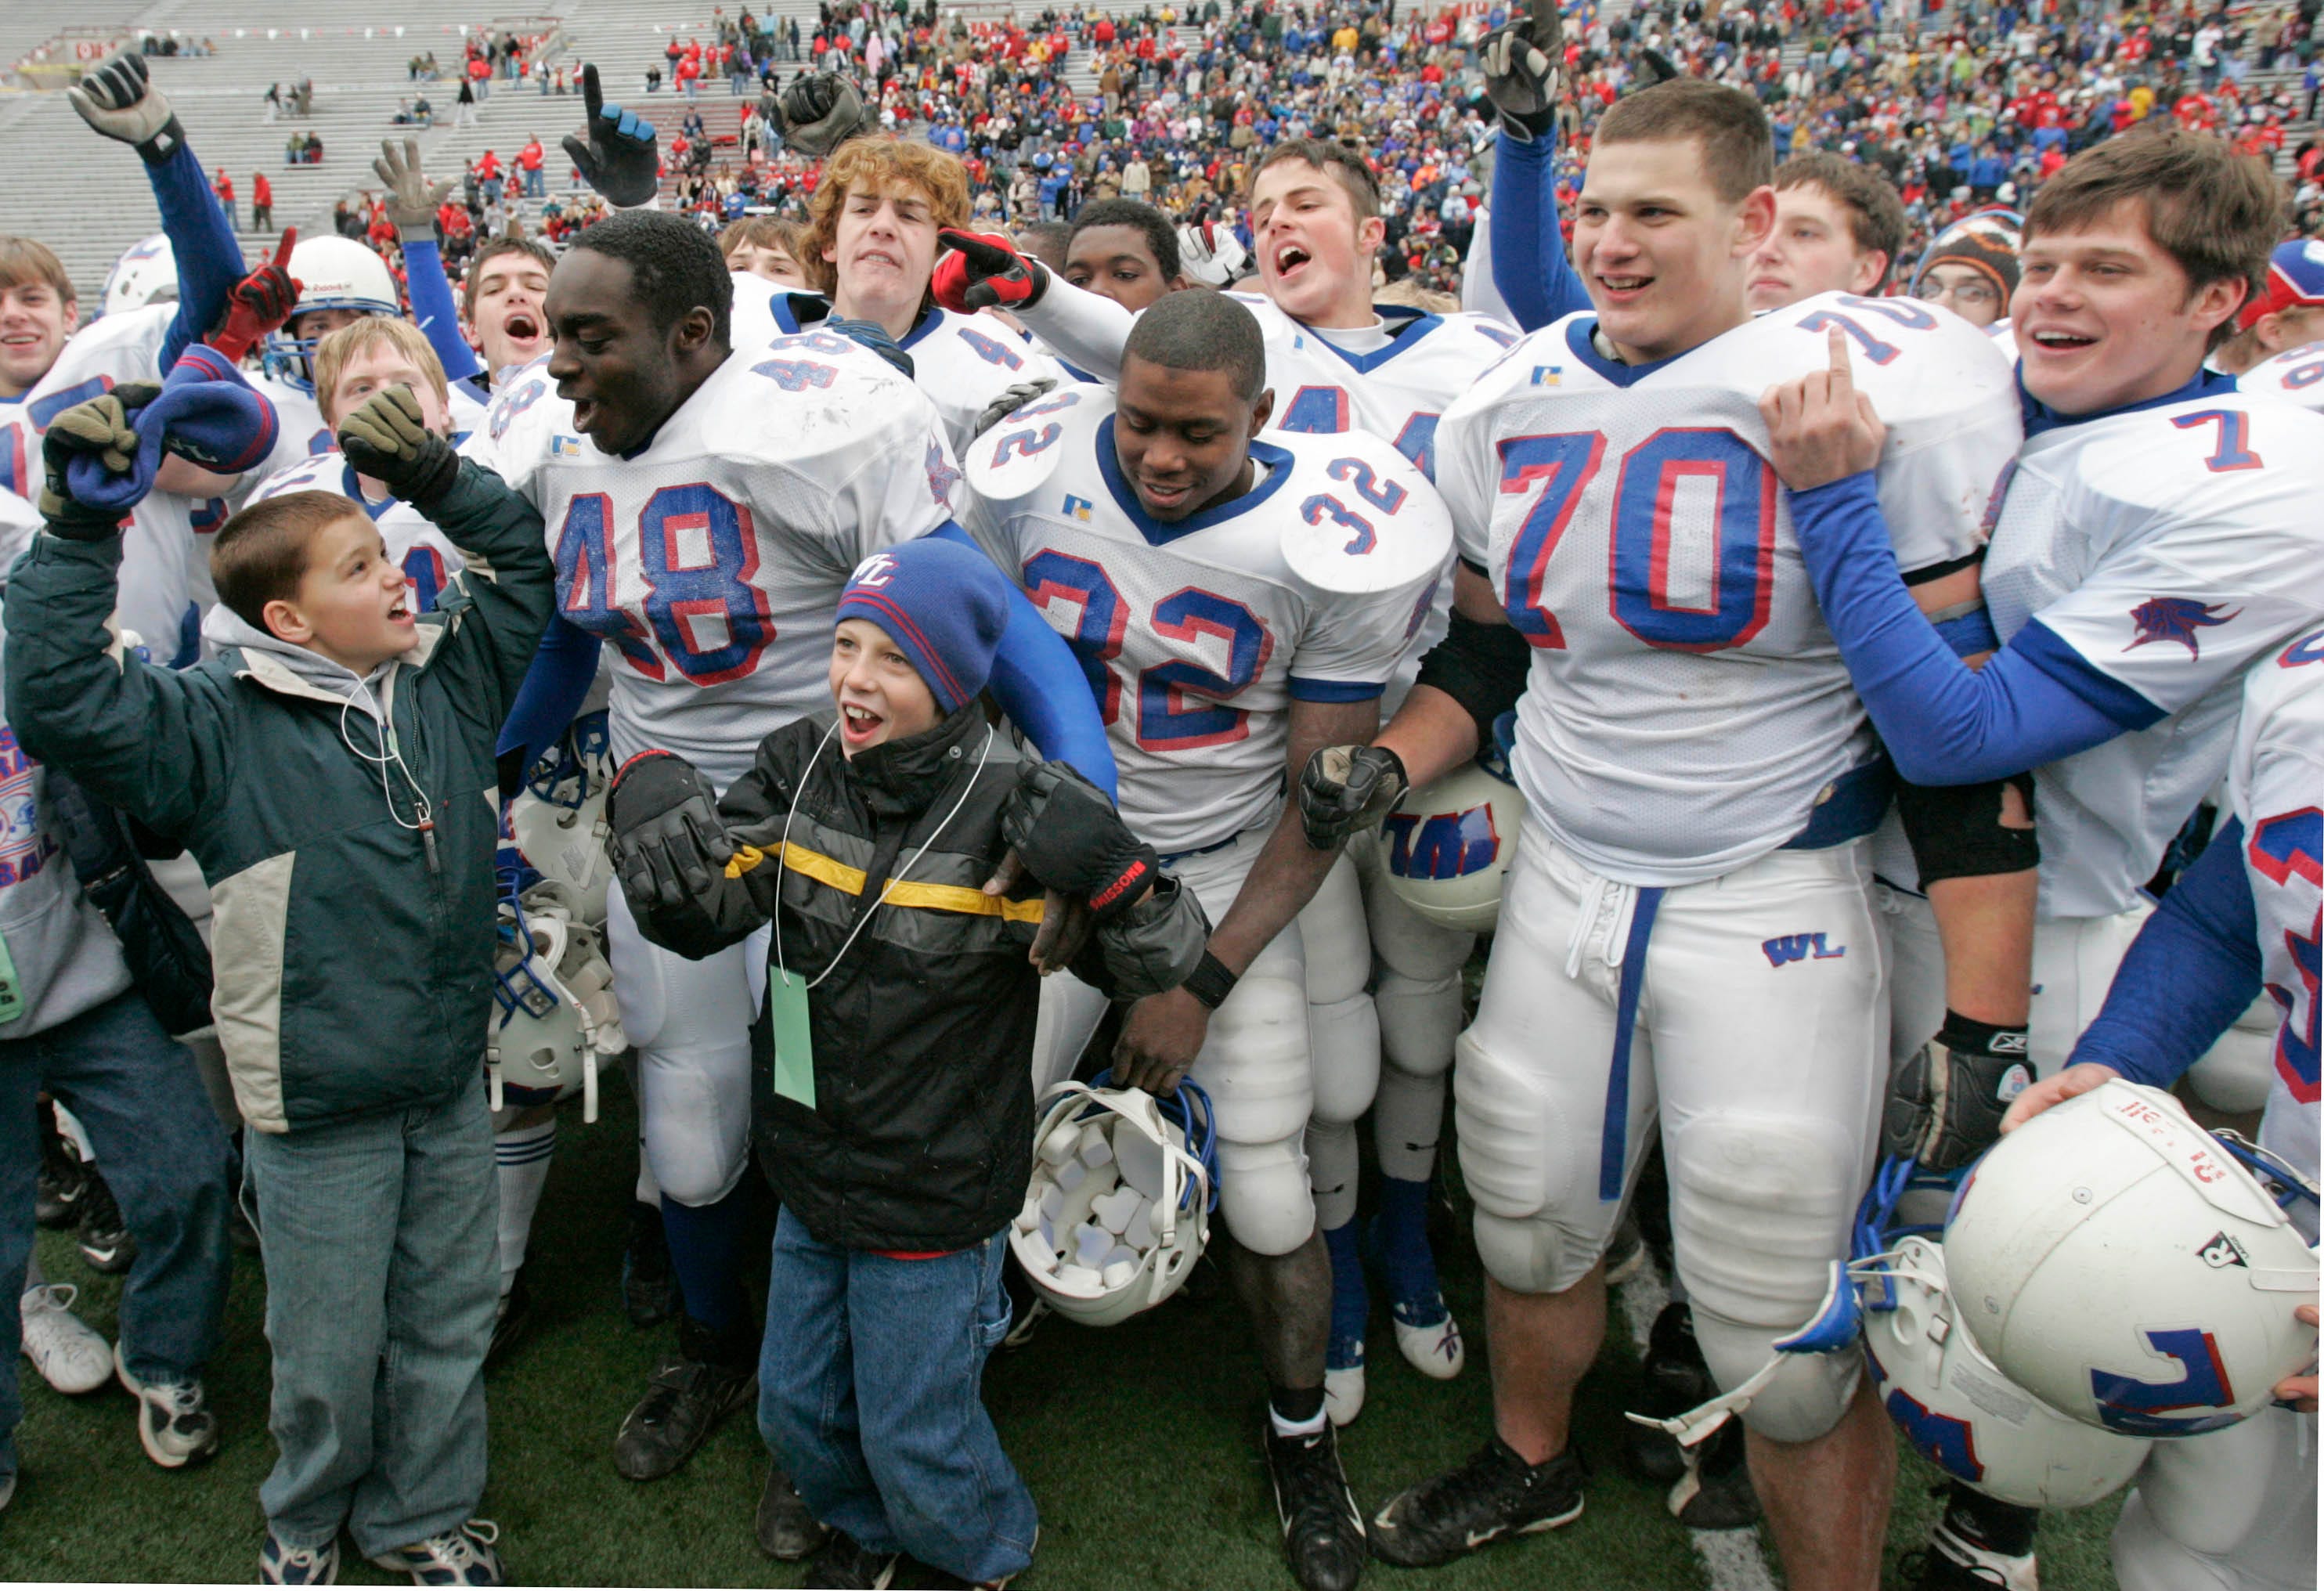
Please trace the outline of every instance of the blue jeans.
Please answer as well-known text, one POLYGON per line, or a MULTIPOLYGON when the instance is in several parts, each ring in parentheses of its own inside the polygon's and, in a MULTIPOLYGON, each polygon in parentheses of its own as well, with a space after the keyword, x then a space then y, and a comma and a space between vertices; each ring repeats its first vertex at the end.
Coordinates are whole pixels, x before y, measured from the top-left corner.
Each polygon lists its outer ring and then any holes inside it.
MULTIPOLYGON (((35 1239, 33 1212, 39 1162, 36 1094, 45 1088, 82 1122, 102 1170, 139 1245, 119 1305, 124 1360, 141 1381, 171 1382, 198 1377, 217 1345, 230 1276, 227 1225, 231 1145, 208 1099, 191 1053, 169 1037, 141 997, 132 990, 37 1035, 0 1041, 0 1301, 18 1292, 35 1239)), ((18 1382, 21 1324, 14 1308, 0 1308, 0 1475, 15 1473, 13 1434, 23 1414, 18 1382)))
POLYGON ((289 1134, 245 1134, 245 1167, 254 1192, 269 1291, 265 1325, 274 1368, 271 1427, 281 1454, 259 1496, 276 1536, 289 1548, 321 1548, 346 1523, 360 1550, 371 1556, 452 1530, 475 1513, 487 1474, 484 1366, 498 1301, 497 1183, 482 1069, 443 1105, 383 1113, 289 1134))
POLYGON ((523 193, 526 198, 540 198, 545 194, 545 170, 540 168, 530 168, 523 170, 523 193))
POLYGON ((761 1433, 816 1518, 876 1552, 908 1551, 921 1561, 976 1583, 1012 1576, 1028 1566, 1038 1522, 1034 1501, 1005 1454, 981 1399, 984 1362, 1010 1328, 1010 1303, 1001 1281, 1005 1246, 998 1236, 971 1248, 927 1260, 899 1260, 825 1246, 786 1209, 776 1230, 760 1374, 761 1433))

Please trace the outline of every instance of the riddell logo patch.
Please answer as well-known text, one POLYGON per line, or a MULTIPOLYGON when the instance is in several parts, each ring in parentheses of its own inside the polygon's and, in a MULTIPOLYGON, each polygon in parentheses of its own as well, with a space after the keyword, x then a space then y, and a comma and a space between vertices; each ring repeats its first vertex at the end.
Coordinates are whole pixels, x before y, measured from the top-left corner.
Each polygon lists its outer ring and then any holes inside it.
POLYGON ((2217 1270, 2232 1266, 2248 1269, 2248 1258, 2246 1251, 2235 1238, 2222 1231, 2217 1234, 2199 1249, 2198 1255, 2209 1266, 2217 1270))

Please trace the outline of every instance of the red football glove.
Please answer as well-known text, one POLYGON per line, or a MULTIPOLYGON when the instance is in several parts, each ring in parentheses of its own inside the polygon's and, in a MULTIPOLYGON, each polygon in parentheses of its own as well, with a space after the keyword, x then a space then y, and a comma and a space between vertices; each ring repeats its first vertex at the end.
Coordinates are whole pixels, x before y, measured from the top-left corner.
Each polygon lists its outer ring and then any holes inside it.
POLYGON ((247 274, 229 290, 226 308, 219 324, 203 341, 237 364, 268 335, 286 324, 295 308, 302 285, 288 275, 287 264, 296 240, 296 227, 283 230, 274 259, 247 274))
POLYGON ((934 269, 931 288, 938 304, 959 314, 989 308, 1014 309, 1038 302, 1048 284, 1048 272, 1041 263, 1020 253, 1005 235, 943 229, 938 234, 940 252, 934 269))

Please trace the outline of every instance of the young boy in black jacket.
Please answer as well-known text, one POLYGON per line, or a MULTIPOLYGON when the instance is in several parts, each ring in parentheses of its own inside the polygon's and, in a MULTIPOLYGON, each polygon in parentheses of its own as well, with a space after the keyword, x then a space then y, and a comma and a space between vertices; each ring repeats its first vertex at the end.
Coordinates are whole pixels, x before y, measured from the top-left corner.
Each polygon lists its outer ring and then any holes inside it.
POLYGON ((857 569, 838 606, 830 676, 835 707, 767 736, 752 768, 719 800, 692 767, 665 752, 634 758, 616 777, 607 809, 625 893, 647 938, 681 953, 704 956, 775 920, 767 1005, 756 1030, 761 1163, 781 1198, 760 1372, 761 1430, 808 1507, 834 1533, 809 1583, 881 1585, 902 1552, 973 1584, 1001 1585, 1029 1564, 1037 1522, 1033 1502, 1002 1450, 978 1394, 983 1361, 1010 1327, 1001 1277, 1005 1233, 1030 1180, 1034 1107, 1028 1072, 1039 993, 1033 948, 1047 887, 1086 902, 1096 930, 1073 970, 1121 1000, 1173 989, 1201 960, 1209 927, 1193 897, 1159 874, 1154 852, 1128 832, 1104 796, 1061 763, 1020 765, 978 702, 1009 611, 1004 578, 973 548, 927 538, 876 554, 857 569), (986 884, 1013 847, 1032 877, 1007 888, 986 884))

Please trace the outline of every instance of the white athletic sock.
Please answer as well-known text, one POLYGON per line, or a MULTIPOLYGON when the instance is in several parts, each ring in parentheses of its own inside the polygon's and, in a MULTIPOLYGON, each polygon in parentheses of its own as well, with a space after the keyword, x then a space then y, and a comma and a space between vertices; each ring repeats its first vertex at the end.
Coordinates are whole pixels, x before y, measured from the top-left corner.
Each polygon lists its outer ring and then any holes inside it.
POLYGON ((494 1154, 499 1189, 498 1237, 501 1293, 507 1295, 525 1258, 530 1227, 541 1198, 556 1145, 557 1124, 553 1118, 536 1126, 512 1129, 494 1135, 494 1154))
POLYGON ((1289 1421, 1270 1405, 1268 1412, 1270 1424, 1277 1436, 1285 1438, 1319 1435, 1324 1429, 1328 1416, 1325 1409, 1320 1408, 1311 1419, 1304 1421, 1289 1421))

